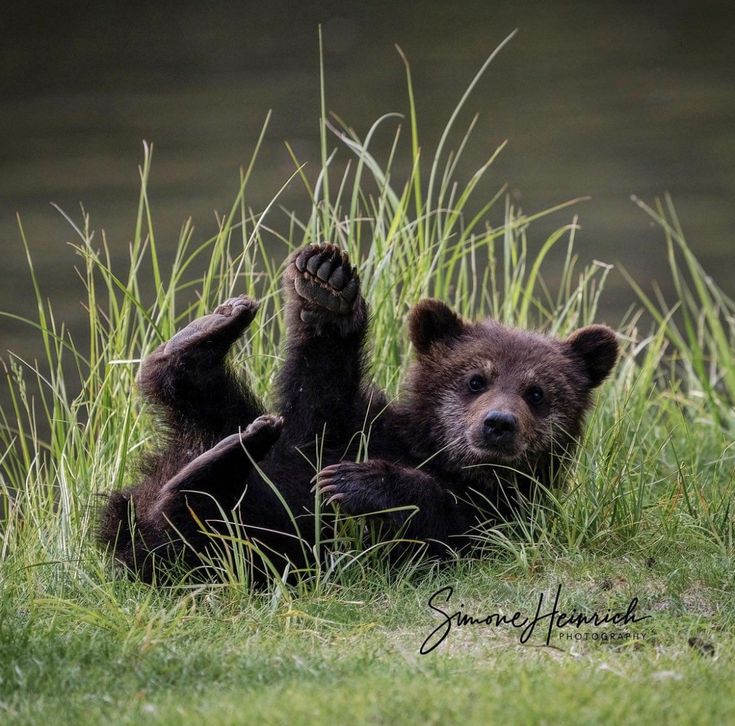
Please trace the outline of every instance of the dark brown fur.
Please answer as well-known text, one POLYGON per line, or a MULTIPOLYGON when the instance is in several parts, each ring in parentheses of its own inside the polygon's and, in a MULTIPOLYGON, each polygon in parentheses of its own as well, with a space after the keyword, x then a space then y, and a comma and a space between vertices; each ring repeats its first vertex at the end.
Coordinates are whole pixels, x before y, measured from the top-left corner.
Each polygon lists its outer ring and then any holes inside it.
MULTIPOLYGON (((473 528, 479 523, 513 515, 517 503, 533 494, 536 482, 552 486, 564 459, 572 452, 591 401, 591 390, 602 382, 615 363, 618 347, 611 329, 590 325, 563 341, 489 322, 465 323, 440 301, 424 300, 412 310, 408 328, 417 353, 399 402, 388 405, 382 393, 364 386, 363 352, 368 318, 357 275, 344 254, 331 245, 307 247, 294 255, 283 277, 288 335, 285 361, 277 379, 275 405, 281 416, 263 416, 263 407, 225 364, 225 354, 254 317, 258 304, 241 296, 187 327, 150 356, 141 367, 140 389, 164 414, 161 449, 146 460, 139 485, 111 497, 101 519, 101 539, 125 565, 145 579, 179 559, 190 569, 215 545, 210 533, 228 536, 233 528, 223 522, 222 511, 233 514, 243 536, 261 548, 279 571, 289 562, 303 566, 315 535, 313 479, 319 466, 318 491, 347 514, 364 515, 387 509, 399 509, 381 517, 393 531, 426 543, 431 554, 467 546, 473 528), (354 436, 369 421, 369 460, 356 464, 359 437, 354 436)), ((265 564, 255 557, 255 580, 264 577, 265 564)))

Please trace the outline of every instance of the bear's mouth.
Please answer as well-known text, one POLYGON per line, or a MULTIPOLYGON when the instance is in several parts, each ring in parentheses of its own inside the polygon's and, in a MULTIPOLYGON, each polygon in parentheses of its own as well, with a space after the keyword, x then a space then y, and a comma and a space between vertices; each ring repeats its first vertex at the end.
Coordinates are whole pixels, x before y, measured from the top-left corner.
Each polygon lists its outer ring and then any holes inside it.
POLYGON ((482 437, 473 437, 473 440, 469 441, 470 446, 474 455, 485 463, 497 463, 508 464, 520 460, 524 452, 524 447, 519 445, 517 439, 506 442, 499 442, 495 443, 489 442, 482 437))

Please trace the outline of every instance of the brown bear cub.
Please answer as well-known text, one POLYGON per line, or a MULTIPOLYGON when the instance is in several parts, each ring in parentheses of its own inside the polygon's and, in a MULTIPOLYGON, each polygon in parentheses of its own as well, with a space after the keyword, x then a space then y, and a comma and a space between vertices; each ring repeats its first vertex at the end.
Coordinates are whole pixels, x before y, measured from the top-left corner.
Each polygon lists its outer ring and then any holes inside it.
MULTIPOLYGON (((287 329, 285 360, 277 378, 274 405, 280 416, 266 415, 262 405, 226 363, 226 354, 254 318, 259 304, 243 296, 227 301, 210 314, 191 323, 143 361, 139 381, 141 392, 162 413, 161 448, 142 462, 139 485, 111 496, 102 515, 100 538, 129 569, 148 581, 178 560, 191 570, 202 565, 200 555, 228 540, 237 521, 236 536, 245 538, 281 572, 288 562, 303 567, 316 536, 314 480, 326 503, 335 503, 343 513, 360 516, 391 509, 380 518, 394 534, 424 542, 430 554, 437 555, 468 546, 478 525, 512 516, 518 504, 533 495, 538 482, 548 487, 575 446, 593 391, 612 370, 618 353, 615 335, 607 326, 589 325, 562 341, 492 322, 467 323, 438 300, 423 300, 410 312, 409 331, 416 355, 399 401, 389 403, 382 393, 364 384, 364 348, 369 316, 357 273, 342 250, 327 244, 309 246, 293 254, 284 276, 287 329), (356 463, 361 432, 369 430, 366 462, 356 463)), ((265 578, 264 559, 255 558, 254 580, 265 578)))

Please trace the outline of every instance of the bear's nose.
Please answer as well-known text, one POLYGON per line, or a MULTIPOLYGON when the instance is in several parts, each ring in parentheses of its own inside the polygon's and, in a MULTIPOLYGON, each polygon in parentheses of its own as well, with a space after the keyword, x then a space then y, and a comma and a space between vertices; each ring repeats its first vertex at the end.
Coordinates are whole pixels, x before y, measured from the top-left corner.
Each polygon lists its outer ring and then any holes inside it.
POLYGON ((518 424, 516 416, 506 412, 493 410, 488 413, 483 422, 484 430, 486 437, 494 444, 507 443, 512 440, 517 430, 518 424))

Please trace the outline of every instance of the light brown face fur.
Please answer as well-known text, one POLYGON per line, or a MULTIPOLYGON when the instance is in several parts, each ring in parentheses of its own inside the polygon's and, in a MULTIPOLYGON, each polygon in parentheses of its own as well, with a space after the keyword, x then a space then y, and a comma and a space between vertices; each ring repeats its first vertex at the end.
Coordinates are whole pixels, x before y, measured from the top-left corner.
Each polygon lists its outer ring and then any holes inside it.
POLYGON ((423 362, 422 368, 431 370, 430 378, 435 388, 435 413, 442 443, 451 446, 466 463, 496 463, 535 462, 539 457, 552 451, 555 438, 560 443, 576 435, 588 397, 574 385, 574 368, 563 352, 561 344, 525 332, 515 331, 491 323, 473 326, 467 338, 445 352, 439 361, 423 362), (510 429, 499 438, 486 423, 495 419, 506 420, 510 429))
POLYGON ((617 345, 613 332, 602 326, 588 326, 566 340, 558 340, 527 331, 508 328, 491 320, 475 324, 463 322, 449 308, 436 301, 423 301, 411 312, 411 337, 418 354, 408 381, 409 397, 421 421, 424 434, 435 448, 443 451, 442 458, 462 467, 490 464, 499 464, 526 471, 551 455, 559 455, 570 448, 580 432, 585 412, 590 404, 590 392, 610 371, 617 356, 617 345))

